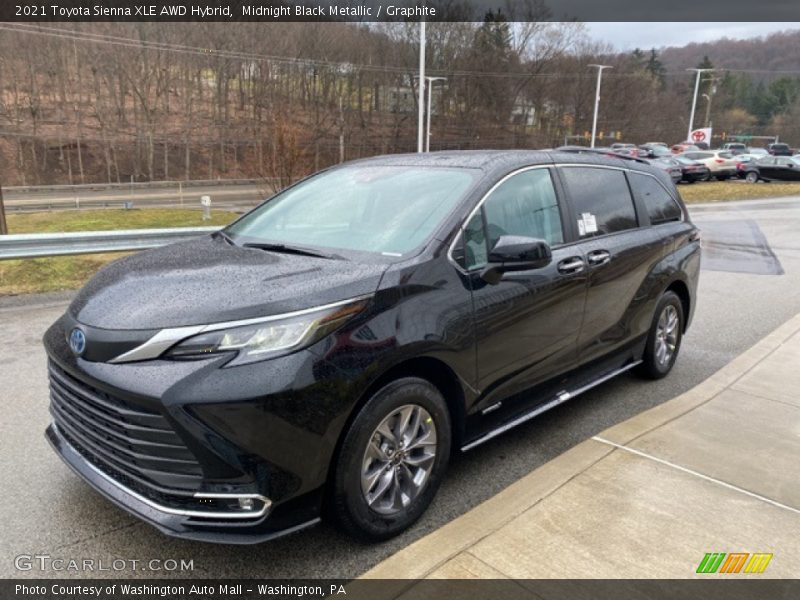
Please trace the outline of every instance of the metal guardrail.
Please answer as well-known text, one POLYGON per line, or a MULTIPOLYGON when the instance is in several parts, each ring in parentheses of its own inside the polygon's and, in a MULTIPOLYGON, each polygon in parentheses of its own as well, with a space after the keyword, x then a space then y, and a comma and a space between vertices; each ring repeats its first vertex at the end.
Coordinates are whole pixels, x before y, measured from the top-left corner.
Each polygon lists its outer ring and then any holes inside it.
POLYGON ((187 189, 195 187, 217 187, 235 185, 263 185, 268 186, 275 185, 277 178, 259 179, 250 179, 243 178, 239 179, 182 180, 171 180, 144 182, 100 183, 80 184, 63 184, 20 186, 4 186, 3 189, 10 194, 23 194, 55 192, 96 191, 116 190, 120 191, 177 188, 181 186, 187 189))
POLYGON ((83 254, 131 251, 147 249, 195 238, 216 231, 220 227, 194 227, 192 228, 172 228, 63 233, 0 235, 0 260, 18 259, 83 254))

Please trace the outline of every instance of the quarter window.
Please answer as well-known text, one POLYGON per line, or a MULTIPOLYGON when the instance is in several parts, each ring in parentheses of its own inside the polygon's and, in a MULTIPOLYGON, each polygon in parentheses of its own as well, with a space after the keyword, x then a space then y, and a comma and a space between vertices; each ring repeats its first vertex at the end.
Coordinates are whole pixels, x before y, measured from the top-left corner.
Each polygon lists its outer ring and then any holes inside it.
POLYGON ((570 196, 578 223, 578 231, 581 238, 587 238, 636 228, 638 224, 635 209, 624 173, 620 170, 588 167, 568 167, 563 169, 564 180, 570 196))
POLYGON ((515 175, 505 181, 488 196, 482 207, 465 226, 463 237, 464 243, 463 266, 468 269, 477 268, 487 264, 489 251, 502 235, 511 235, 542 239, 552 246, 560 244, 564 242, 562 225, 557 198, 549 169, 530 169, 515 175))
POLYGON ((634 195, 645 205, 650 219, 650 223, 654 225, 671 221, 677 221, 681 219, 681 209, 675 200, 656 179, 650 176, 630 172, 629 179, 634 195))

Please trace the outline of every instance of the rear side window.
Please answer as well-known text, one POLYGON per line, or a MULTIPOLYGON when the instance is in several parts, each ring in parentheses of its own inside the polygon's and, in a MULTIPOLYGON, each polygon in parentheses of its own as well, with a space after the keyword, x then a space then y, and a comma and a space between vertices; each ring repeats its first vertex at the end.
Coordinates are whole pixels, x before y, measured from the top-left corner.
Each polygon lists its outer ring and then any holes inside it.
POLYGON ((581 238, 587 238, 636 228, 638 223, 633 202, 624 173, 620 170, 588 167, 564 167, 562 171, 577 219, 578 231, 581 238))
POLYGON ((630 172, 629 179, 634 194, 645 206, 652 225, 673 221, 680 221, 682 216, 680 207, 674 199, 655 178, 645 175, 630 172))

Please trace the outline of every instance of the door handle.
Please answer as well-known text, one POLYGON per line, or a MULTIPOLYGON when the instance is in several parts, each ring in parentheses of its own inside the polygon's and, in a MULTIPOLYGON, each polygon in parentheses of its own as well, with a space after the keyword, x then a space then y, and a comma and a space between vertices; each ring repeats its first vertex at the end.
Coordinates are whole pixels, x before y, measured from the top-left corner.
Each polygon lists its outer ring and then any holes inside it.
POLYGON ((593 266, 597 266, 608 263, 610 261, 611 257, 610 253, 606 250, 595 250, 587 254, 587 260, 589 264, 593 266))
POLYGON ((565 259, 559 262, 557 268, 559 273, 566 274, 578 273, 584 270, 585 264, 582 258, 577 256, 565 259))

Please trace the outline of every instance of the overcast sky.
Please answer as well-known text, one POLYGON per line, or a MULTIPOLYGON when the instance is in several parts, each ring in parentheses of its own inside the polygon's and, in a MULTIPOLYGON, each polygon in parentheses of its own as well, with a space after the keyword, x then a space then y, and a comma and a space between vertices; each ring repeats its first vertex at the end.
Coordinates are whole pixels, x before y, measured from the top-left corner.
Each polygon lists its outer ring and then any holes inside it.
POLYGON ((712 41, 724 37, 735 39, 744 39, 762 36, 773 32, 791 29, 800 29, 800 22, 781 22, 745 23, 737 22, 695 23, 691 22, 671 23, 663 22, 629 23, 607 22, 588 22, 586 26, 591 36, 600 41, 612 43, 619 50, 631 50, 638 47, 644 49, 667 46, 683 46, 692 42, 712 41))

